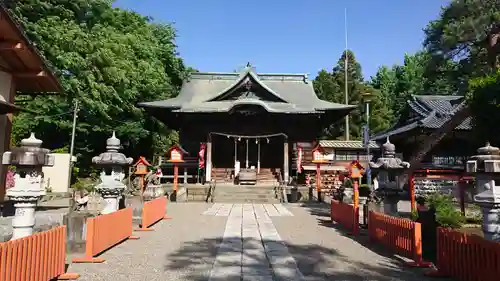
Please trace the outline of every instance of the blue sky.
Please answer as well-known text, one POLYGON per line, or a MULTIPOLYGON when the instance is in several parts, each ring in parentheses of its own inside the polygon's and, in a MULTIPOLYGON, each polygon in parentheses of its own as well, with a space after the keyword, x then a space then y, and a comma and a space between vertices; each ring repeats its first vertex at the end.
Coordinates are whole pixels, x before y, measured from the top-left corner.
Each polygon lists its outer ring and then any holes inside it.
POLYGON ((174 22, 179 36, 177 40, 178 51, 187 64, 201 71, 215 71, 230 72, 242 67, 249 61, 255 66, 258 72, 277 73, 307 73, 314 77, 321 68, 331 69, 335 65, 345 47, 344 22, 344 9, 347 8, 348 17, 348 46, 355 52, 357 60, 362 64, 365 79, 375 74, 378 67, 402 62, 405 53, 413 53, 421 48, 423 36, 422 30, 429 21, 438 17, 441 6, 450 0, 310 0, 256 0, 246 1, 212 0, 118 0, 114 5, 133 10, 152 17, 159 22, 174 22))

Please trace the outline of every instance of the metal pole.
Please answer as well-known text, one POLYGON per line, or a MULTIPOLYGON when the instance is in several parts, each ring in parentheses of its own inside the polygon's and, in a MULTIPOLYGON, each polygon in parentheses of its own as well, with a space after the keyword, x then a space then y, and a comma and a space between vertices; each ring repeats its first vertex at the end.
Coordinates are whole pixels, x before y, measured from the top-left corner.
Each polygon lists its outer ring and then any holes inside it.
MULTIPOLYGON (((70 163, 69 167, 68 184, 68 188, 70 188, 71 187, 71 183, 73 167, 73 160, 74 146, 76 130, 76 124, 78 116, 79 106, 79 104, 78 99, 75 99, 73 117, 72 132, 71 136, 70 151, 70 163)), ((73 190, 72 193, 69 203, 70 207, 69 213, 73 212, 75 195, 75 190, 73 190)))
MULTIPOLYGON (((347 9, 345 9, 345 53, 344 51, 345 57, 345 66, 344 64, 345 72, 345 104, 347 105, 349 104, 348 85, 348 65, 349 61, 348 56, 348 47, 347 40, 348 42, 347 31, 347 9)), ((345 140, 350 140, 349 116, 350 115, 345 115, 345 140)))
MULTIPOLYGON (((370 115, 369 108, 369 102, 366 102, 366 124, 368 137, 368 141, 366 149, 367 157, 367 163, 369 163, 370 159, 370 134, 369 119, 370 115)), ((371 170, 370 173, 367 174, 367 182, 369 190, 371 191, 372 187, 372 185, 371 170)))

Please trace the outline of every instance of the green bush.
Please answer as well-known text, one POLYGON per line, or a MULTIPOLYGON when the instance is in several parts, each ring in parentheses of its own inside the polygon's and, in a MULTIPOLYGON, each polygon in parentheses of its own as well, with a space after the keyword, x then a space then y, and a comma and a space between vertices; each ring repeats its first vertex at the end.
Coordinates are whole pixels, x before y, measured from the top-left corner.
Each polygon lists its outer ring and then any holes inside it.
POLYGON ((93 191, 95 187, 97 184, 96 180, 92 178, 77 178, 75 183, 72 186, 72 188, 76 191, 82 192, 84 191, 89 192, 93 191))
POLYGON ((412 210, 410 215, 410 219, 414 221, 417 221, 419 217, 418 215, 418 211, 414 210, 412 210))
POLYGON ((359 196, 364 197, 369 197, 370 193, 370 190, 368 185, 366 184, 361 184, 359 187, 359 196))
POLYGON ((428 197, 426 201, 427 201, 428 207, 436 209, 436 221, 443 227, 456 229, 461 227, 465 223, 466 219, 461 213, 455 206, 452 197, 447 195, 444 195, 436 193, 428 197))

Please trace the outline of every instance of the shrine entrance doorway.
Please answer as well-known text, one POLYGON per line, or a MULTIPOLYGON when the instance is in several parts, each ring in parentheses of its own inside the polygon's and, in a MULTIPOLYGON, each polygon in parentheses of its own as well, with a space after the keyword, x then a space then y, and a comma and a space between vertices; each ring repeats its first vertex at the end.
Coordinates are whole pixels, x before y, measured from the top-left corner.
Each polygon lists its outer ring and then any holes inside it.
POLYGON ((212 143, 212 165, 213 177, 219 182, 230 182, 236 180, 240 171, 244 170, 255 173, 257 178, 261 182, 271 182, 276 180, 280 177, 285 165, 285 152, 284 147, 287 146, 286 138, 281 134, 258 136, 242 136, 219 133, 213 133, 211 137, 212 143))

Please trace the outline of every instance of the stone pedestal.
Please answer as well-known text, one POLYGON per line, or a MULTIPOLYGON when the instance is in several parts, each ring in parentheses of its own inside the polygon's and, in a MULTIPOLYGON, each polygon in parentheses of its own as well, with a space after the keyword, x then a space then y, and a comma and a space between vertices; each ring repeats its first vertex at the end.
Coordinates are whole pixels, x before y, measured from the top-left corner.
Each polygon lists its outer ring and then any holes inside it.
POLYGON ((352 198, 354 193, 353 188, 345 188, 343 194, 344 192, 343 202, 349 204, 353 202, 352 198))
POLYGON ((28 236, 33 234, 33 230, 35 225, 35 209, 38 201, 38 197, 30 198, 28 197, 20 198, 19 197, 15 199, 11 197, 11 200, 14 200, 15 213, 14 217, 12 221, 13 233, 12 239, 16 239, 28 236))
POLYGON ((383 203, 383 205, 384 213, 388 215, 395 216, 399 216, 398 209, 398 202, 400 201, 399 196, 392 196, 388 195, 390 196, 384 196, 383 203))
POLYGON ((87 219, 93 217, 93 214, 86 212, 74 212, 70 214, 66 214, 63 218, 64 225, 68 226, 67 227, 67 238, 66 242, 67 246, 67 250, 72 253, 81 253, 85 252, 86 238, 86 229, 87 219))

